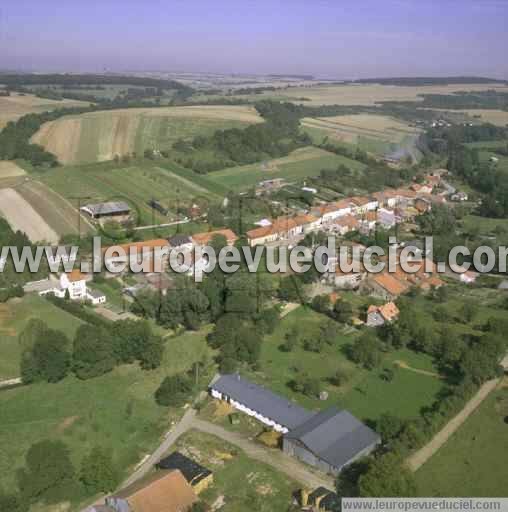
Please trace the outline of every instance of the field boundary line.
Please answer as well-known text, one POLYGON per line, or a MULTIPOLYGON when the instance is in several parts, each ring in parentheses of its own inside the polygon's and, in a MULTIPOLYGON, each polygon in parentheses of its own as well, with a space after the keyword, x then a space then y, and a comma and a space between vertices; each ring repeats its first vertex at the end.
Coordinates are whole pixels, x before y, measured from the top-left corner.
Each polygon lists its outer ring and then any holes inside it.
POLYGON ((405 461, 411 472, 415 472, 433 456, 463 424, 497 386, 500 381, 499 377, 488 381, 483 384, 475 395, 469 400, 461 411, 453 418, 422 448, 413 454, 405 461))

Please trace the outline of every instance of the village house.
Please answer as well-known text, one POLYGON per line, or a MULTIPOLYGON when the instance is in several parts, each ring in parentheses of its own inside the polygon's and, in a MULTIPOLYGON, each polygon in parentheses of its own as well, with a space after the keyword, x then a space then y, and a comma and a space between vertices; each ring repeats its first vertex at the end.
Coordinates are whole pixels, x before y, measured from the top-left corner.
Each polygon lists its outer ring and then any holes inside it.
POLYGON ((286 183, 284 178, 275 178, 273 179, 265 180, 258 183, 255 189, 255 195, 258 196, 265 194, 268 194, 274 191, 278 190, 283 187, 286 183))
POLYGON ((189 235, 182 234, 178 234, 173 236, 168 239, 170 250, 176 250, 181 251, 192 250, 193 246, 192 240, 189 235))
POLYGON ((432 202, 429 200, 423 197, 417 197, 414 204, 417 211, 421 214, 425 213, 431 210, 432 206, 432 202))
POLYGON ((376 296, 387 301, 392 301, 409 290, 410 284, 405 281, 398 279, 393 275, 387 272, 379 274, 369 275, 366 284, 371 295, 376 296))
POLYGON ((410 189, 414 191, 418 194, 431 194, 433 190, 433 186, 429 184, 421 184, 415 183, 410 186, 410 189))
POLYGON ((258 245, 262 245, 282 240, 288 240, 295 237, 301 236, 318 229, 320 225, 320 219, 310 214, 303 214, 292 217, 286 216, 277 218, 269 225, 253 229, 246 233, 248 242, 251 247, 258 245))
POLYGON ((343 468, 358 459, 371 453, 381 442, 379 435, 357 419, 347 411, 333 407, 314 415, 302 424, 283 436, 283 452, 296 458, 329 474, 338 475, 343 468))
POLYGON ((383 325, 388 322, 390 323, 397 319, 400 312, 397 306, 393 302, 389 302, 381 306, 377 306, 373 305, 369 306, 367 314, 367 320, 366 324, 370 327, 378 327, 383 325))
POLYGON ((379 202, 373 197, 355 196, 350 199, 352 206, 352 211, 357 214, 365 213, 368 211, 374 210, 379 207, 379 202))
POLYGON ((374 230, 375 230, 377 223, 377 211, 368 211, 362 214, 359 222, 360 224, 360 232, 365 233, 363 234, 368 234, 374 230))
POLYGON ((338 218, 345 215, 351 214, 352 210, 352 206, 349 199, 344 199, 342 200, 318 206, 311 209, 310 214, 316 217, 321 219, 321 223, 325 224, 338 218))
POLYGON ((221 236, 225 238, 227 245, 232 246, 238 239, 237 235, 230 229, 222 229, 213 231, 198 233, 191 235, 192 241, 195 247, 199 246, 203 247, 209 245, 213 238, 217 236, 221 236))
POLYGON ((101 223, 108 221, 125 222, 129 220, 131 209, 129 205, 125 202, 122 201, 118 202, 109 202, 93 204, 88 204, 81 207, 80 210, 88 214, 91 218, 100 222, 101 223))
POLYGON ((143 265, 147 272, 153 272, 160 266, 162 271, 167 268, 169 260, 169 252, 170 244, 167 239, 154 239, 138 242, 134 242, 103 248, 103 252, 104 264, 108 266, 113 272, 120 270, 127 264, 127 268, 132 265, 143 265))
POLYGON ((475 283, 476 279, 477 279, 478 275, 477 273, 470 270, 468 270, 460 273, 460 277, 459 278, 462 283, 467 284, 471 284, 475 283))
POLYGON ((179 470, 162 470, 150 474, 109 497, 105 501, 106 505, 116 512, 189 512, 194 503, 199 500, 190 485, 179 470))
POLYGON ((326 230, 330 232, 337 233, 342 236, 350 232, 355 231, 359 231, 360 227, 360 223, 357 218, 350 214, 348 214, 335 219, 326 226, 326 230))
POLYGON ((398 223, 398 218, 397 218, 394 210, 383 208, 379 208, 377 211, 377 221, 381 227, 388 230, 398 223))
POLYGON ((39 295, 42 296, 51 294, 62 299, 68 296, 69 299, 75 301, 88 301, 95 305, 106 303, 106 297, 104 293, 91 289, 87 286, 87 282, 91 279, 88 275, 82 273, 76 269, 69 273, 62 273, 58 282, 48 281, 48 286, 39 291, 39 295))
POLYGON ((337 264, 334 272, 326 273, 325 276, 325 280, 327 281, 338 289, 349 290, 358 288, 362 282, 367 276, 366 270, 364 266, 360 264, 358 271, 351 271, 343 272, 338 264, 337 264))
POLYGON ((213 482, 213 473, 208 469, 202 466, 195 461, 176 451, 159 461, 156 466, 158 470, 179 470, 182 474, 188 483, 193 489, 196 495, 198 495, 206 490, 213 482))

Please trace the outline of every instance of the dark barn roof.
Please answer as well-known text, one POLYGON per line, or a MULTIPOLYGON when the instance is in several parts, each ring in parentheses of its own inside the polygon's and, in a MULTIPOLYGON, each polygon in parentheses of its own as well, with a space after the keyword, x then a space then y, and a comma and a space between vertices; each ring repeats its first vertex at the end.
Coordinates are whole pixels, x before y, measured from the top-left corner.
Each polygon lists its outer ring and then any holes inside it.
POLYGON ((310 451, 322 460, 336 468, 340 468, 354 458, 358 453, 380 441, 380 437, 373 431, 345 410, 339 410, 333 407, 317 414, 286 435, 286 439, 299 441, 310 451))
POLYGON ((191 238, 187 235, 182 234, 178 234, 168 239, 170 246, 173 247, 177 247, 188 244, 192 243, 192 242, 191 238))
POLYGON ((266 417, 291 430, 305 422, 315 414, 293 403, 263 387, 253 383, 243 378, 236 374, 222 375, 215 383, 213 383, 210 387, 229 397, 266 417))
POLYGON ((189 484, 194 485, 210 475, 212 472, 186 456, 179 452, 175 452, 170 455, 160 460, 156 465, 158 469, 169 470, 173 470, 178 469, 183 475, 189 484))
POLYGON ((109 202, 94 204, 89 204, 85 205, 80 209, 90 214, 91 216, 104 215, 124 214, 130 212, 130 207, 126 202, 121 201, 117 202, 109 202))

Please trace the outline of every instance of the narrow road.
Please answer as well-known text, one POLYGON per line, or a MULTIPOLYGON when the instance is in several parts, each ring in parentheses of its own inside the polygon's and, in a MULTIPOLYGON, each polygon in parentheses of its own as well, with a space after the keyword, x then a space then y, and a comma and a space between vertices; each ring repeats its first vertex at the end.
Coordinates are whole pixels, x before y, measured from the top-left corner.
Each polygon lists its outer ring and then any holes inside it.
POLYGON ((494 379, 484 383, 474 397, 470 399, 459 413, 445 425, 443 429, 436 434, 429 443, 409 457, 406 462, 410 470, 415 472, 436 453, 467 419, 478 407, 496 387, 499 383, 499 379, 494 379))
POLYGON ((182 435, 192 428, 196 413, 196 409, 189 408, 180 421, 166 436, 163 442, 159 446, 143 464, 122 484, 122 488, 127 487, 127 486, 144 477, 148 472, 162 457, 178 439, 182 435))
POLYGON ((236 446, 241 449, 250 457, 261 462, 269 465, 305 486, 312 489, 323 486, 331 490, 334 490, 334 482, 333 478, 326 475, 321 475, 312 471, 296 459, 284 454, 283 452, 267 448, 259 444, 252 442, 236 432, 232 432, 212 423, 195 418, 192 422, 191 428, 220 438, 227 442, 236 446))

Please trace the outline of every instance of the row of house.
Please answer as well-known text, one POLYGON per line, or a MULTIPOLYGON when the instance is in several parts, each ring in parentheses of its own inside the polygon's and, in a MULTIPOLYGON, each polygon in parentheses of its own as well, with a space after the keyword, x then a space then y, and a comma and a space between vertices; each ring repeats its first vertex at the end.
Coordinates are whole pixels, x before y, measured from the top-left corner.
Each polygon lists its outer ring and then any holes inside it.
POLYGON ((297 458, 327 473, 336 475, 348 464, 372 452, 380 442, 380 436, 345 410, 340 410, 334 407, 317 413, 309 411, 261 386, 253 383, 236 374, 218 376, 209 386, 209 392, 213 398, 225 401, 235 408, 253 417, 274 430, 283 434, 283 452, 297 458))
POLYGON ((313 231, 321 230, 342 235, 351 231, 370 232, 378 225, 386 229, 391 229, 395 224, 411 220, 417 216, 430 210, 433 204, 446 202, 444 196, 431 194, 440 181, 441 177, 428 175, 423 184, 412 184, 409 188, 389 189, 374 193, 370 196, 356 196, 312 207, 308 213, 263 220, 260 226, 247 232, 247 238, 250 246, 269 244, 293 239, 313 231))

